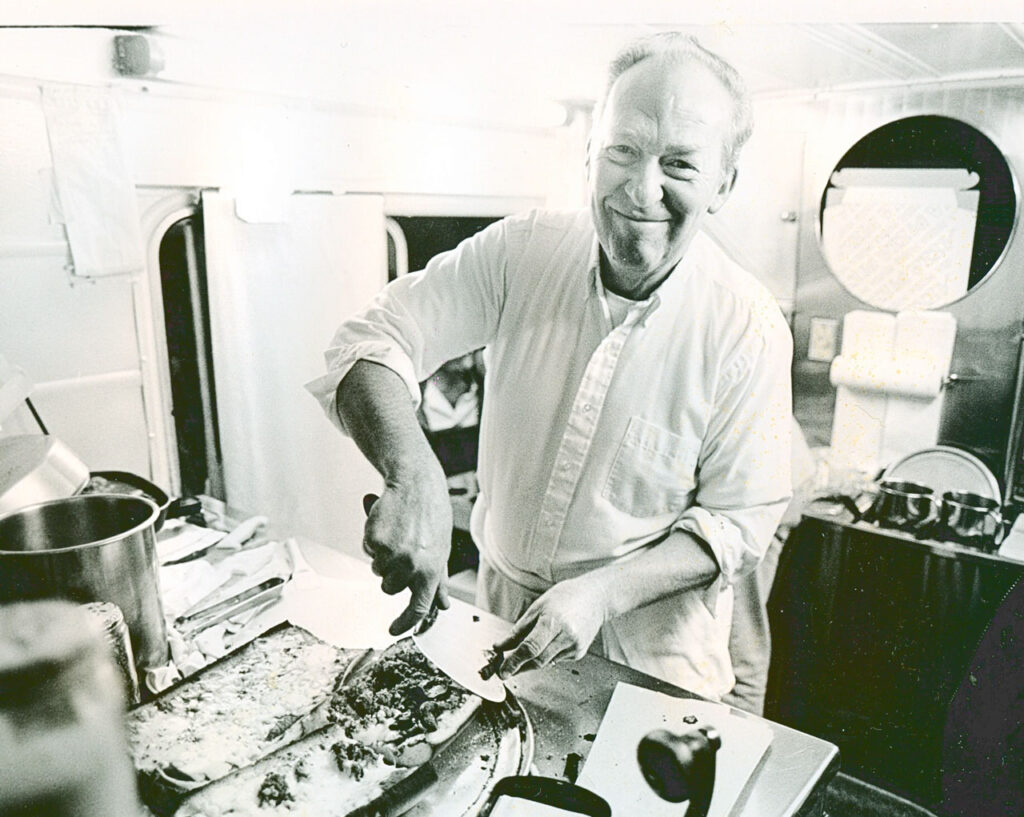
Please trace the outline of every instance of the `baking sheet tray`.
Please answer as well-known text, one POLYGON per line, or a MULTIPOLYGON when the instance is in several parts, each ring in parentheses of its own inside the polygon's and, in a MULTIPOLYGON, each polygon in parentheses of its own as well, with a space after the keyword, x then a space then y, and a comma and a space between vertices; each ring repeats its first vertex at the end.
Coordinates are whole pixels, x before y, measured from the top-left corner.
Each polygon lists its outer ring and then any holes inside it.
MULTIPOLYGON (((420 802, 407 813, 416 816, 435 815, 442 817, 471 817, 483 806, 492 785, 503 776, 526 773, 533 759, 533 731, 528 717, 520 702, 510 694, 504 704, 484 703, 457 741, 444 754, 443 762, 438 764, 438 780, 420 802)), ((159 694, 153 700, 134 708, 129 714, 145 707, 167 708, 172 697, 186 695, 198 686, 197 681, 223 669, 227 663, 258 641, 273 638, 291 628, 301 629, 286 621, 271 628, 249 643, 220 658, 159 694)), ((146 807, 158 816, 171 815, 186 796, 202 786, 181 784, 158 775, 140 772, 140 795, 146 807)), ((350 666, 371 651, 346 649, 338 645, 331 645, 341 651, 350 666)), ((344 815, 346 810, 342 809, 337 814, 344 815)))

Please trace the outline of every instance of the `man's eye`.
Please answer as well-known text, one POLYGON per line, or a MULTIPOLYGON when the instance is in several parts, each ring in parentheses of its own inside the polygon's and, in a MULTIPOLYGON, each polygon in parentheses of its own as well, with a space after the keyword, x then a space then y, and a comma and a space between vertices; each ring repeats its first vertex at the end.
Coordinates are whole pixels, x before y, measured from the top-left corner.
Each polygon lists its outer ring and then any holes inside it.
POLYGON ((666 172, 674 177, 690 177, 698 173, 697 169, 694 165, 687 161, 682 159, 671 159, 664 162, 663 166, 666 172))
POLYGON ((607 148, 607 156, 614 161, 628 161, 634 158, 637 153, 636 149, 627 145, 612 145, 607 148))

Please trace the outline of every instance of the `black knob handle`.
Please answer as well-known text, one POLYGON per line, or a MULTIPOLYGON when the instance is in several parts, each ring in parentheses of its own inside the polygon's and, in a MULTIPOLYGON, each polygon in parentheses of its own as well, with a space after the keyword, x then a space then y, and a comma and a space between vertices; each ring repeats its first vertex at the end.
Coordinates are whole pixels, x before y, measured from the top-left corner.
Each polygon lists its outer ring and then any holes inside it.
POLYGON ((717 751, 721 746, 720 734, 713 727, 700 727, 679 735, 666 730, 656 730, 649 733, 640 741, 637 749, 638 761, 645 780, 658 795, 669 802, 690 801, 685 817, 706 817, 713 792, 717 751))

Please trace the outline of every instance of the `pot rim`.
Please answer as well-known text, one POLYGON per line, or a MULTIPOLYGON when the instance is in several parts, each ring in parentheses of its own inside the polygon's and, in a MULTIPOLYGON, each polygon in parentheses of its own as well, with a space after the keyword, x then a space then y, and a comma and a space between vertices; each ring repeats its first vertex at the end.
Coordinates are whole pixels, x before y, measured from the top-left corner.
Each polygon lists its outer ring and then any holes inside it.
POLYGON ((12 517, 45 507, 63 504, 84 504, 99 499, 141 503, 149 506, 149 513, 145 519, 132 527, 104 539, 56 548, 47 548, 39 550, 8 550, 0 542, 0 556, 43 556, 101 547, 135 534, 148 527, 152 529, 161 510, 151 499, 142 496, 113 493, 90 493, 55 499, 37 503, 0 515, 0 524, 12 517))
POLYGON ((989 512, 1000 509, 1000 503, 992 497, 987 497, 983 495, 967 491, 948 491, 943 494, 943 502, 960 507, 985 512, 989 512))
POLYGON ((922 496, 934 497, 935 493, 934 489, 930 486, 908 480, 895 479, 891 480, 883 480, 879 483, 878 488, 879 492, 894 496, 917 497, 924 497, 922 496))

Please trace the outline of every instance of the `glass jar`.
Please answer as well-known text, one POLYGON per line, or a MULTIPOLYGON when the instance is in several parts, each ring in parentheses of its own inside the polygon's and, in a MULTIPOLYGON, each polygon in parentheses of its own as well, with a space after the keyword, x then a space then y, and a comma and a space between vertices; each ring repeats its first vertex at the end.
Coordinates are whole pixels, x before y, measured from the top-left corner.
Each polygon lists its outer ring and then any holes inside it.
POLYGON ((136 817, 140 814, 133 770, 124 734, 124 686, 112 660, 104 633, 96 618, 76 604, 49 600, 0 605, 0 813, 8 817, 136 817))

